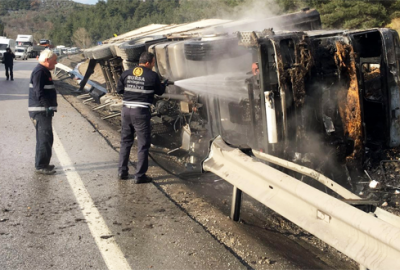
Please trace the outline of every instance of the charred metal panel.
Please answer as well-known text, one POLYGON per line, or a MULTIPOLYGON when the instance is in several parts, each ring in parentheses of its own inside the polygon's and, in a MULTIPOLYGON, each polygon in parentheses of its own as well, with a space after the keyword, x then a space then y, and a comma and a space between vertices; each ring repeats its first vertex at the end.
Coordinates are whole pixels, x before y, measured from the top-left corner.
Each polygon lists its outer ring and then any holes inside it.
MULTIPOLYGON (((259 69, 259 73, 254 81, 256 82, 258 77, 259 79, 260 99, 260 107, 262 112, 266 111, 265 103, 261 101, 265 100, 264 92, 271 90, 272 86, 275 80, 277 84, 276 56, 275 58, 273 52, 273 43, 268 39, 264 39, 266 40, 261 40, 257 51, 256 52, 258 56, 259 69)), ((262 148, 265 152, 269 152, 269 146, 267 138, 267 133, 266 114, 261 112, 261 121, 258 126, 263 128, 260 134, 262 144, 262 148)))
POLYGON ((360 99, 357 75, 355 60, 354 51, 352 46, 339 41, 336 42, 337 51, 336 53, 337 57, 336 61, 340 71, 341 72, 343 87, 338 93, 339 109, 344 128, 345 135, 353 142, 353 150, 351 154, 346 157, 346 163, 349 165, 355 165, 356 167, 360 167, 363 155, 364 146, 363 143, 363 134, 360 99))
POLYGON ((306 133, 305 111, 301 109, 305 101, 306 92, 305 85, 305 81, 307 74, 308 76, 313 65, 313 58, 309 49, 309 45, 306 39, 302 39, 300 42, 295 45, 295 62, 289 72, 291 80, 294 102, 296 110, 296 121, 297 125, 296 136, 296 140, 298 142, 307 140, 308 137, 306 133))
POLYGON ((278 114, 282 116, 283 136, 284 140, 283 151, 287 154, 288 148, 294 153, 298 149, 306 147, 305 142, 308 137, 306 134, 306 117, 304 113, 303 107, 305 100, 306 93, 305 82, 310 74, 311 69, 314 64, 313 57, 310 50, 310 45, 307 39, 303 37, 304 33, 291 33, 291 35, 284 35, 271 37, 274 42, 276 63, 279 86, 279 92, 281 108, 281 112, 278 114), (298 143, 290 145, 291 141, 298 143))
POLYGON ((397 32, 392 30, 386 29, 379 29, 383 37, 383 46, 386 51, 386 57, 385 61, 387 66, 387 74, 386 74, 388 89, 388 105, 389 134, 388 147, 396 147, 400 145, 400 107, 399 72, 399 63, 400 49, 399 38, 397 32))
POLYGON ((293 68, 289 70, 290 76, 291 78, 295 104, 296 108, 297 107, 303 106, 306 93, 305 86, 305 77, 310 71, 313 65, 313 58, 309 49, 309 45, 305 38, 295 45, 295 57, 296 61, 293 66, 293 68))

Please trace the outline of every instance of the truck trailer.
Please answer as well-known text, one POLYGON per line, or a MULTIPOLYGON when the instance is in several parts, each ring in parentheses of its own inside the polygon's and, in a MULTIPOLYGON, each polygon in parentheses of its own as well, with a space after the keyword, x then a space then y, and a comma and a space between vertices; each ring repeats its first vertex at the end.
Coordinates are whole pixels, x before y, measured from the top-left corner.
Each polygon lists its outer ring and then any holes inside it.
POLYGON ((32 58, 37 56, 36 55, 33 51, 34 42, 33 37, 32 35, 17 35, 16 43, 18 47, 22 47, 26 48, 26 50, 28 57, 32 58))

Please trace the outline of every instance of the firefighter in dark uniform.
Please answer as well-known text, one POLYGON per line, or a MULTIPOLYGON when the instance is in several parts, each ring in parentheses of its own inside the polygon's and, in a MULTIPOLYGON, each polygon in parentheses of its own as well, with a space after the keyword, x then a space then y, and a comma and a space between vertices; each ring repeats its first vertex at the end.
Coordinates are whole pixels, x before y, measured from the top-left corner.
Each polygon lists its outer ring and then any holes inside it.
POLYGON ((165 83, 162 84, 156 72, 151 71, 155 63, 155 59, 153 53, 145 52, 141 54, 138 67, 123 72, 118 83, 117 92, 123 95, 122 122, 120 156, 118 172, 118 176, 120 180, 125 180, 129 178, 128 170, 128 166, 130 151, 133 144, 135 132, 137 136, 138 158, 134 182, 137 183, 147 183, 153 180, 146 175, 148 168, 148 156, 151 140, 150 115, 150 107, 154 99, 154 94, 161 95, 165 92, 165 83))
POLYGON ((50 71, 54 69, 57 62, 57 55, 50 50, 44 50, 40 55, 39 60, 39 64, 36 66, 31 75, 29 87, 29 106, 28 110, 31 119, 34 124, 36 131, 36 146, 35 165, 37 173, 49 175, 55 173, 54 165, 50 165, 50 161, 52 154, 53 137, 52 124, 52 119, 57 109, 57 95, 50 71))

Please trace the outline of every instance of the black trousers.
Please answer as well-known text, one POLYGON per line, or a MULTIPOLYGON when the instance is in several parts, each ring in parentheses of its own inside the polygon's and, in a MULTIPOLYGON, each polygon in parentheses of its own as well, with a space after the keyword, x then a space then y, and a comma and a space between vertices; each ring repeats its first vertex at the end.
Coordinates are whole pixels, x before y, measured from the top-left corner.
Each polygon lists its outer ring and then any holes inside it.
POLYGON ((31 118, 35 126, 36 130, 36 146, 35 165, 36 169, 41 169, 45 168, 50 164, 50 160, 52 155, 53 135, 52 126, 52 116, 47 116, 43 113, 39 113, 34 116, 34 118, 31 118))
POLYGON ((148 155, 151 142, 150 111, 148 108, 142 108, 140 107, 132 108, 122 107, 122 117, 121 140, 119 168, 118 170, 119 174, 127 174, 129 170, 128 166, 130 153, 132 145, 133 145, 135 132, 137 137, 138 155, 137 153, 138 159, 136 166, 136 170, 135 177, 139 179, 144 176, 148 169, 148 155))
POLYGON ((13 65, 9 65, 5 64, 5 74, 7 79, 9 79, 9 75, 10 76, 12 80, 13 78, 13 65))

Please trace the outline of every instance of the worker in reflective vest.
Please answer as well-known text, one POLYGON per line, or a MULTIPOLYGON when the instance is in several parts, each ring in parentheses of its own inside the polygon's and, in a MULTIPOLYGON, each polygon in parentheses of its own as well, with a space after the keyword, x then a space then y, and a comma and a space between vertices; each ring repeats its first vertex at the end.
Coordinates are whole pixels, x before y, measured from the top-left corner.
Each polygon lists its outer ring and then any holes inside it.
POLYGON ((129 178, 128 166, 130 151, 133 144, 135 132, 137 137, 138 156, 138 160, 136 164, 136 170, 134 183, 147 183, 153 180, 146 175, 148 168, 148 156, 151 140, 150 117, 151 119, 150 107, 154 99, 154 94, 161 95, 165 92, 165 87, 166 83, 161 83, 157 73, 151 71, 155 63, 155 59, 153 54, 148 52, 143 52, 140 57, 138 67, 123 72, 118 82, 117 91, 119 94, 123 94, 123 98, 121 138, 120 157, 118 173, 119 180, 125 180, 129 178))
POLYGON ((49 175, 55 173, 54 165, 50 165, 50 161, 52 154, 53 137, 52 124, 52 119, 57 109, 57 95, 50 71, 54 69, 57 62, 57 55, 50 50, 43 50, 38 59, 39 63, 32 72, 29 87, 29 107, 28 109, 30 117, 36 129, 36 144, 35 167, 37 173, 49 175))

